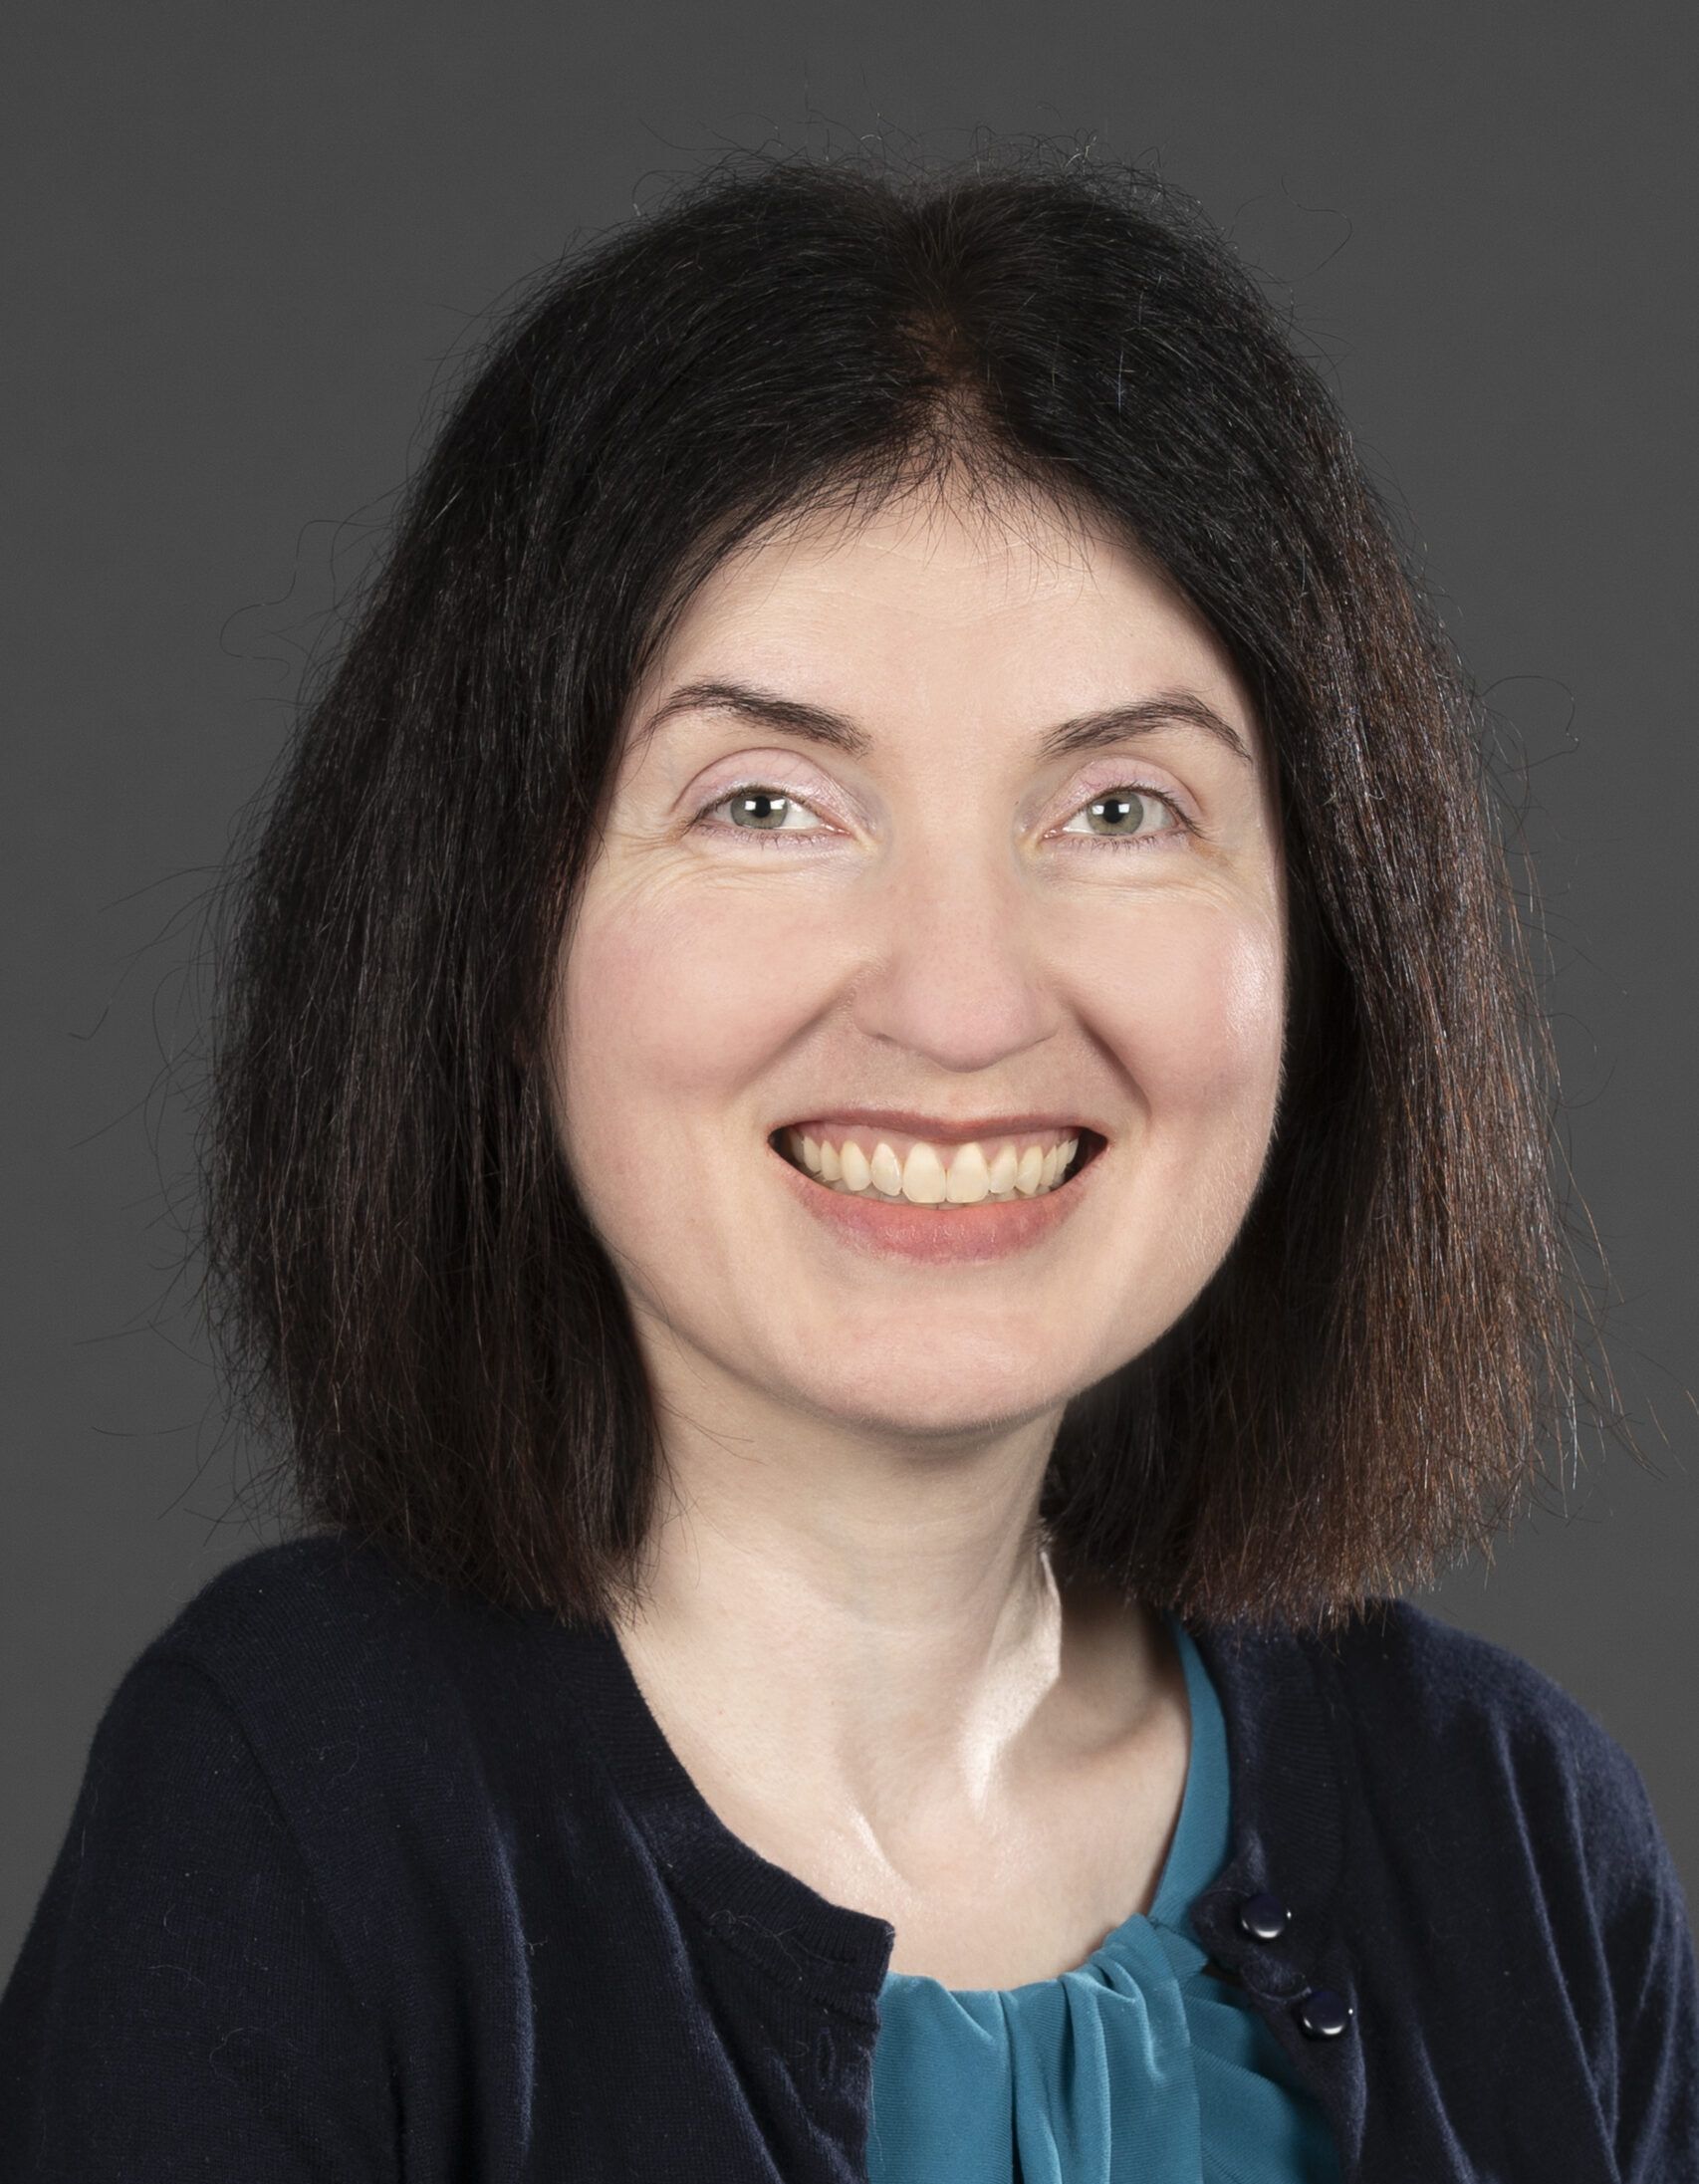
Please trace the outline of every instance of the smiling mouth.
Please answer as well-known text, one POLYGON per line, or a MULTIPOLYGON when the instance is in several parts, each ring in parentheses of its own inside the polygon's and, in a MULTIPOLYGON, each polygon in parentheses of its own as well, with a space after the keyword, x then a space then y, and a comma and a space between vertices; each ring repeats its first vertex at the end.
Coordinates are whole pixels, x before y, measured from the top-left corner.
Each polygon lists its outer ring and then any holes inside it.
POLYGON ((1084 1125, 958 1144, 861 1127, 839 1128, 828 1134, 825 1126, 787 1125, 771 1133, 768 1143, 787 1163, 822 1188, 863 1201, 949 1213, 1016 1204, 1050 1195, 1065 1187, 1105 1148, 1106 1139, 1084 1125))

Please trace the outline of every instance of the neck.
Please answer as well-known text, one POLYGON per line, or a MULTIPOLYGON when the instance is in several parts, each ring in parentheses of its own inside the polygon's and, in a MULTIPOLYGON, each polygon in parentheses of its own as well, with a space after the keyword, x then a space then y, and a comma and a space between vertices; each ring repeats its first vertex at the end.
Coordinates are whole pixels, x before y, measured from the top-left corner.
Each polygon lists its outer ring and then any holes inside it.
POLYGON ((947 1446, 881 1440, 791 1415, 780 1432, 703 1426, 698 1415, 666 1449, 672 1504, 650 1542, 642 1608, 614 1617, 622 1648, 657 1713, 709 1738, 716 1769, 744 1780, 786 1784, 798 1811, 889 1840, 965 1813, 988 1814, 1027 1781, 1137 1727, 1161 1674, 1150 1618, 1092 1587, 1059 1588, 1038 1527, 1038 1497, 1059 1414, 947 1446))

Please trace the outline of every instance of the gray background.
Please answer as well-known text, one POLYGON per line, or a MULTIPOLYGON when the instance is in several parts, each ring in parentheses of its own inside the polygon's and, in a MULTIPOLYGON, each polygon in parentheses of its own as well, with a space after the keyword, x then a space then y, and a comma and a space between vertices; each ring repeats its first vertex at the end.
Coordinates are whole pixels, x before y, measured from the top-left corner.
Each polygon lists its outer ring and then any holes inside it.
POLYGON ((1698 1654, 1693 1107, 1695 739, 1691 695, 1695 377, 1690 37, 1677 7, 1242 4, 1131 0, 1049 19, 1004 0, 708 5, 141 7, 61 0, 14 15, 5 124, 20 220, 6 271, 10 544, 3 947, 6 973, 5 1458, 0 1493, 0 1977, 61 1841, 97 1715, 132 1655, 218 1567, 272 1535, 235 1504, 247 1459, 223 1427, 182 1265, 199 894, 288 731, 299 670, 370 549, 481 312, 580 233, 599 234, 727 145, 845 144, 865 133, 955 156, 978 128, 1059 136, 1152 164, 1201 200, 1284 294, 1407 523, 1529 791, 1526 828, 1546 896, 1579 1232, 1595 1223, 1611 1277, 1610 1357, 1650 1470, 1603 1446, 1481 1566, 1455 1571, 1428 1604, 1535 1660, 1592 1710, 1639 1762, 1687 1886, 1699 1898, 1699 1769, 1693 1753, 1693 1665, 1698 1654))

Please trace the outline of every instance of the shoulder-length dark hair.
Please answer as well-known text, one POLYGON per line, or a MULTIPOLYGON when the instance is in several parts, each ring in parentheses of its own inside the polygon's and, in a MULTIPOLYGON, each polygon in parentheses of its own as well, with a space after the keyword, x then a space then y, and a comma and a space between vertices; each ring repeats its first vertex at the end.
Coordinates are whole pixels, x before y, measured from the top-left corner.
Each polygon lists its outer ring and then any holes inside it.
POLYGON ((1496 819, 1478 706, 1325 385, 1205 217, 1141 170, 1040 151, 902 174, 800 156, 736 155, 551 275, 499 329, 416 477, 350 640, 317 683, 257 844, 235 862, 204 1154, 211 1322, 239 1411, 282 1438, 282 1475, 306 1519, 387 1543, 421 1575, 507 1605, 593 1618, 637 1595, 663 1456, 624 1297, 552 1132, 540 1047, 564 922, 596 841, 625 706, 679 608, 716 561, 776 517, 881 497, 950 468, 1104 516, 1162 567, 1216 630, 1255 699, 1277 770, 1289 890, 1290 1006, 1283 1100, 1265 1172, 1233 1247, 1202 1295, 1159 1341, 1067 1407, 1040 1501, 1056 1563, 1187 1615, 1331 1625, 1492 1536, 1532 1477, 1544 1428, 1573 1419, 1578 1353, 1565 1218, 1551 1178, 1553 1062, 1496 819))

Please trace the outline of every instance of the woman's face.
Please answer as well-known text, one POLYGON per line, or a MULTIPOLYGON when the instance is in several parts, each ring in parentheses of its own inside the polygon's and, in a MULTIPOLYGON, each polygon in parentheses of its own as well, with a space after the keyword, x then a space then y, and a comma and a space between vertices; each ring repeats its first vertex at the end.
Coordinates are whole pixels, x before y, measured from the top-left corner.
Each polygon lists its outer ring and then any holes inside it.
POLYGON ((604 835, 569 926, 552 1040, 556 1125, 581 1195, 624 1282, 649 1365, 671 1396, 706 1371, 761 1410, 932 1438, 1040 1416, 1140 1352, 1184 1312, 1224 1257, 1252 1197, 1274 1125, 1284 1022, 1284 895, 1277 804, 1258 724, 1223 647, 1175 590, 1124 546, 1042 513, 999 527, 950 498, 769 536, 723 563, 693 598, 629 708, 604 835), (820 1174, 786 1159, 805 1133, 820 1174), (1052 1189, 1056 1144, 1079 1147, 1052 1189))

